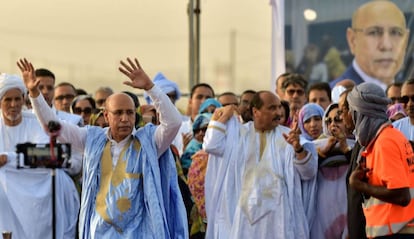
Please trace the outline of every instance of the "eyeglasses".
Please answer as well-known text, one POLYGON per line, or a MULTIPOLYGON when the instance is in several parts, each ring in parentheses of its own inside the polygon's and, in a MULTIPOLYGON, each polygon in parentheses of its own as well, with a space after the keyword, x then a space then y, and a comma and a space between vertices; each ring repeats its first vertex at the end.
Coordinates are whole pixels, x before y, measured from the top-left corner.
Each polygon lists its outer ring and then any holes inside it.
POLYGON ((79 107, 75 107, 74 109, 73 107, 73 113, 76 114, 82 114, 80 113, 91 114, 92 112, 92 108, 90 107, 83 108, 83 109, 79 107))
POLYGON ((400 102, 404 104, 407 104, 409 101, 410 99, 413 103, 414 101, 414 95, 410 95, 412 96, 403 96, 402 95, 401 100, 400 102))
POLYGON ((75 97, 76 96, 72 94, 68 94, 66 95, 60 95, 55 97, 54 99, 57 101, 62 101, 64 99, 70 100, 70 101, 74 99, 75 97))
POLYGON ((401 97, 390 97, 391 101, 394 103, 402 103, 402 101, 401 97))
POLYGON ((335 116, 333 119, 329 117, 325 119, 325 123, 329 125, 333 122, 338 123, 342 123, 342 119, 338 116, 335 116))
POLYGON ((106 99, 97 99, 96 102, 98 105, 101 105, 105 103, 106 99))
POLYGON ((286 90, 286 92, 289 96, 293 96, 295 93, 299 96, 303 96, 305 92, 304 90, 300 89, 295 89, 297 90, 293 89, 288 89, 290 90, 286 90))
POLYGON ((352 28, 353 31, 357 32, 361 32, 367 37, 377 40, 383 37, 385 33, 386 32, 387 32, 391 39, 397 41, 402 39, 406 33, 407 31, 406 29, 398 27, 392 27, 388 29, 384 29, 383 27, 373 26, 374 27, 362 28, 352 28))

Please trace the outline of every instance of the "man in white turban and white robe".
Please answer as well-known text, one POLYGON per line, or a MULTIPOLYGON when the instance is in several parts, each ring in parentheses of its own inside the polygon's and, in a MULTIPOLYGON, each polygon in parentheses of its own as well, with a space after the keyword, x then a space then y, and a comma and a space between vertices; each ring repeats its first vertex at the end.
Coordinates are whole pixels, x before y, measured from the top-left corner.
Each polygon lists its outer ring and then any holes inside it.
POLYGON ((216 110, 208 127, 203 145, 204 150, 210 154, 205 182, 206 208, 208 222, 206 238, 210 239, 267 238, 309 238, 309 231, 314 212, 315 202, 317 163, 317 153, 312 143, 300 138, 300 133, 296 125, 293 130, 278 124, 283 108, 278 97, 270 91, 261 91, 256 93, 252 100, 251 108, 254 121, 242 125, 233 114, 232 105, 216 110))
POLYGON ((12 232, 12 238, 52 238, 52 226, 56 231, 56 238, 75 238, 80 201, 73 182, 63 170, 57 169, 55 179, 56 190, 55 195, 55 208, 52 205, 52 169, 41 168, 17 169, 17 162, 16 145, 27 142, 44 144, 49 142, 49 138, 33 113, 22 111, 26 89, 21 79, 17 76, 2 73, 0 77, 0 100, 1 104, 0 129, 1 138, 0 144, 0 231, 12 232), (57 216, 54 226, 52 220, 52 216, 54 209, 57 216))

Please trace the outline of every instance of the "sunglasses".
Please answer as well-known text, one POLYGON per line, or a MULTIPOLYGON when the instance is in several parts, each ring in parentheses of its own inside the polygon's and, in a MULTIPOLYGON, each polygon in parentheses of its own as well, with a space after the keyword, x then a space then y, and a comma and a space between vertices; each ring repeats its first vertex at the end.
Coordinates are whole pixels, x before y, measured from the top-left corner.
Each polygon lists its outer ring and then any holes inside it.
POLYGON ((97 99, 96 102, 98 105, 103 105, 101 104, 105 103, 106 99, 97 99))
POLYGON ((288 89, 290 90, 286 90, 286 92, 289 96, 293 96, 295 93, 299 96, 303 96, 305 92, 304 90, 300 89, 295 89, 297 90, 293 89, 288 89))
POLYGON ((402 103, 402 98, 400 97, 390 97, 391 101, 394 103, 402 103))
POLYGON ((92 113, 92 109, 91 107, 87 107, 83 109, 79 107, 75 107, 73 110, 74 113, 77 114, 85 113, 86 114, 90 114, 92 113))
POLYGON ((400 102, 404 104, 407 104, 409 101, 410 99, 413 103, 414 101, 414 95, 410 95, 412 96, 403 96, 402 95, 401 100, 400 102))
POLYGON ((342 119, 338 116, 335 116, 333 119, 329 117, 325 119, 325 123, 329 125, 333 122, 338 123, 342 123, 342 119))
POLYGON ((75 97, 76 96, 72 94, 69 94, 65 95, 61 95, 57 96, 54 98, 56 101, 60 101, 64 99, 71 100, 73 100, 75 97))

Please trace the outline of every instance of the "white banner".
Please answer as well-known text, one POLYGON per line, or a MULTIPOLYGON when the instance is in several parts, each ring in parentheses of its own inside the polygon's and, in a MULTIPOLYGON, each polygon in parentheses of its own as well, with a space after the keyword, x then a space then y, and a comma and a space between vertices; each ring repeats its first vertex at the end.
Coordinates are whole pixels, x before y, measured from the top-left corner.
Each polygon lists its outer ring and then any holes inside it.
POLYGON ((270 0, 270 4, 272 7, 272 37, 271 42, 272 40, 271 59, 271 90, 275 93, 276 85, 276 78, 281 74, 285 72, 285 33, 284 28, 285 22, 284 9, 285 4, 284 0, 270 0))

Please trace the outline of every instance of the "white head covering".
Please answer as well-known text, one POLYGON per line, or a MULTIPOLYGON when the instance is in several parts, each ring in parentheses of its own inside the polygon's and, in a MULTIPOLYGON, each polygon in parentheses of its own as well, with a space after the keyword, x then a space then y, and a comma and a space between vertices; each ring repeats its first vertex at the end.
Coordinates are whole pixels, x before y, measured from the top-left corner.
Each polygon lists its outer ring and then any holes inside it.
POLYGON ((19 76, 15 75, 10 75, 5 73, 1 73, 0 76, 0 101, 6 93, 8 91, 11 89, 17 88, 18 89, 24 94, 26 93, 26 88, 22 80, 19 76))
POLYGON ((332 89, 331 94, 332 103, 338 103, 341 95, 346 91, 346 88, 345 87, 341 85, 338 85, 336 86, 332 89))

